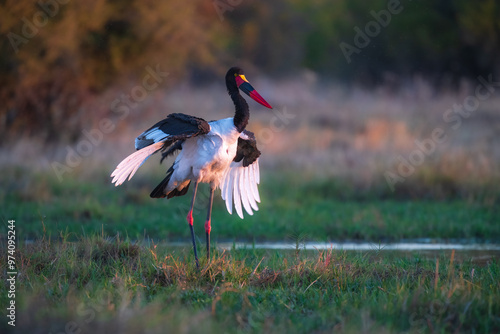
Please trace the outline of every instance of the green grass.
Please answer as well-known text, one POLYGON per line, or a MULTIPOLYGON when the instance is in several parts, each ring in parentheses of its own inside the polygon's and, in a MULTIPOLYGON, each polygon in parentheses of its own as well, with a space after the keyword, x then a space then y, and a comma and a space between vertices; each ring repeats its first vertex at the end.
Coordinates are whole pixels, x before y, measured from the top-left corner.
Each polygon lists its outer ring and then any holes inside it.
MULTIPOLYGON (((448 188, 444 183, 407 184, 392 194, 383 185, 361 186, 353 182, 309 176, 302 180, 276 172, 265 174, 260 189, 262 200, 259 212, 242 220, 228 214, 220 197, 214 203, 212 238, 214 246, 219 241, 288 241, 291 249, 286 251, 270 251, 251 249, 214 250, 209 262, 200 244, 201 269, 196 270, 191 248, 172 248, 167 241, 190 241, 185 219, 190 200, 188 196, 167 201, 150 199, 148 194, 162 176, 158 172, 146 177, 142 174, 118 189, 111 185, 108 173, 95 172, 90 176, 67 177, 60 183, 49 171, 31 175, 23 168, 6 168, 0 176, 3 223, 15 218, 17 245, 16 260, 18 275, 16 288, 17 318, 15 328, 8 326, 5 318, 0 323, 0 332, 35 333, 198 333, 253 333, 410 332, 500 332, 500 265, 497 254, 477 262, 464 252, 442 252, 433 254, 399 253, 377 250, 362 252, 292 250, 294 245, 306 239, 317 241, 352 239, 373 242, 425 237, 444 239, 477 239, 494 242, 500 239, 499 210, 500 197, 495 187, 448 188)), ((195 213, 195 232, 203 239, 207 187, 200 188, 195 213)), ((0 229, 0 246, 2 254, 6 254, 6 229, 0 229)), ((7 305, 7 286, 0 286, 0 305, 7 305)), ((6 282, 6 261, 0 261, 0 277, 6 282)))
MULTIPOLYGON (((448 252, 430 258, 417 254, 405 255, 376 250, 367 252, 313 251, 215 250, 210 262, 202 255, 200 271, 195 268, 191 250, 143 242, 137 244, 128 240, 93 236, 80 238, 75 242, 64 241, 55 243, 43 239, 27 244, 20 243, 16 254, 18 275, 17 283, 17 320, 15 328, 8 327, 4 318, 0 323, 3 332, 32 333, 58 333, 62 332, 101 333, 117 332, 124 333, 255 333, 270 332, 304 333, 359 332, 467 332, 490 333, 500 331, 500 264, 497 259, 482 265, 448 252)), ((0 304, 7 305, 6 285, 0 285, 0 304)), ((0 264, 2 281, 6 279, 6 264, 3 260, 0 264)))
MULTIPOLYGON (((480 190, 441 198, 441 191, 428 186, 424 196, 412 197, 410 191, 391 193, 382 186, 360 189, 335 179, 320 179, 312 177, 300 180, 274 172, 265 175, 260 188, 262 201, 259 212, 242 220, 235 214, 229 215, 220 196, 216 196, 212 220, 212 237, 214 241, 268 240, 283 241, 290 234, 302 234, 315 241, 341 240, 361 240, 374 242, 418 238, 500 240, 500 224, 498 224, 500 196, 480 190)), ((97 174, 91 179, 67 178, 61 183, 49 172, 26 177, 23 170, 11 170, 1 175, 0 179, 5 186, 0 189, 0 199, 3 203, 3 220, 16 219, 18 223, 18 233, 25 239, 36 239, 44 230, 47 237, 57 238, 61 231, 69 233, 71 238, 87 234, 99 233, 128 235, 132 240, 148 236, 157 240, 189 241, 189 231, 185 219, 190 203, 190 192, 185 196, 169 200, 163 199, 150 199, 149 194, 162 175, 154 175, 146 178, 142 175, 118 188, 111 185, 107 173, 97 174)), ((195 208, 195 230, 198 235, 203 235, 208 191, 207 185, 201 185, 195 208)))

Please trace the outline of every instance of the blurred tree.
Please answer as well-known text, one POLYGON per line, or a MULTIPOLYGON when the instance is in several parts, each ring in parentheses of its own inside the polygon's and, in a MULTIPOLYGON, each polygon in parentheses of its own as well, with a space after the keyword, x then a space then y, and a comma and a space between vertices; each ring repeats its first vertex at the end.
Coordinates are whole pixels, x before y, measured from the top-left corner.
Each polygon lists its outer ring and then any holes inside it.
POLYGON ((174 83, 180 76, 212 79, 223 74, 229 65, 256 66, 271 75, 294 75, 294 71, 306 67, 325 77, 363 85, 385 84, 388 77, 400 83, 417 75, 426 76, 438 86, 448 87, 464 78, 474 79, 481 74, 500 73, 500 1, 435 0, 375 0, 367 2, 360 0, 319 0, 233 1, 225 0, 209 1, 97 0, 79 1, 55 0, 7 0, 0 3, 0 32, 4 37, 0 42, 0 97, 3 103, 0 107, 0 132, 17 137, 26 135, 48 140, 77 140, 83 123, 99 116, 86 109, 91 98, 129 78, 142 78, 146 67, 158 65, 170 73, 169 82, 174 83), (343 42, 355 46, 359 34, 370 35, 365 44, 347 58, 341 46, 343 42), (378 23, 376 16, 398 3, 402 9, 392 16, 387 24, 378 23))
POLYGON ((226 31, 231 37, 231 43, 228 51, 233 59, 246 61, 245 67, 254 66, 270 74, 284 74, 291 69, 296 69, 301 63, 305 49, 303 43, 307 26, 307 17, 301 12, 296 10, 293 2, 285 1, 259 2, 249 1, 243 3, 227 16, 226 31))
POLYGON ((130 75, 137 76, 143 75, 145 67, 159 64, 174 77, 185 72, 192 62, 204 67, 214 64, 222 44, 213 42, 223 26, 214 24, 212 7, 201 0, 185 2, 175 1, 132 1, 92 0, 81 2, 50 0, 37 2, 8 0, 1 5, 0 33, 6 37, 1 42, 2 52, 0 58, 0 96, 4 102, 0 110, 0 131, 7 134, 34 136, 47 140, 77 140, 83 120, 93 119, 91 112, 85 111, 85 118, 81 118, 86 100, 130 75))
POLYGON ((479 2, 473 2, 462 0, 460 3, 460 10, 458 14, 458 21, 464 44, 464 56, 469 64, 475 64, 476 71, 473 75, 479 72, 485 73, 494 71, 499 72, 500 68, 500 2, 495 0, 487 0, 479 2))

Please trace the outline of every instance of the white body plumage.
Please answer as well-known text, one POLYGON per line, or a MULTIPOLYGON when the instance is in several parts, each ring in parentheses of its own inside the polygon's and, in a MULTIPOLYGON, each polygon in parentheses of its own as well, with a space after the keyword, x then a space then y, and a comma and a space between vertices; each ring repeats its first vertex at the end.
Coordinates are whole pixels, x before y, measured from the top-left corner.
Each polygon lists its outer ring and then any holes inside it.
MULTIPOLYGON (((210 122, 210 133, 186 139, 182 144, 182 148, 173 165, 174 170, 166 189, 167 193, 176 188, 180 190, 189 185, 190 181, 208 183, 214 188, 221 187, 221 195, 226 204, 228 212, 232 214, 233 201, 238 215, 243 218, 243 207, 248 214, 253 215, 253 211, 258 211, 257 202, 261 202, 257 186, 259 182, 259 170, 258 159, 247 167, 243 167, 242 161, 234 163, 239 137, 242 136, 245 140, 245 134, 237 131, 232 117, 210 122)), ((123 183, 126 179, 130 180, 137 170, 149 157, 160 149, 164 140, 169 139, 164 132, 161 136, 159 130, 146 134, 145 139, 152 139, 155 143, 139 150, 122 161, 113 172, 113 182, 117 186, 123 183)))
POLYGON ((185 140, 182 145, 182 149, 175 161, 173 173, 166 192, 168 192, 175 188, 179 188, 179 185, 187 180, 209 183, 214 188, 218 187, 226 171, 236 154, 237 141, 240 134, 235 128, 231 117, 226 119, 210 122, 210 131, 208 134, 190 138, 185 140))

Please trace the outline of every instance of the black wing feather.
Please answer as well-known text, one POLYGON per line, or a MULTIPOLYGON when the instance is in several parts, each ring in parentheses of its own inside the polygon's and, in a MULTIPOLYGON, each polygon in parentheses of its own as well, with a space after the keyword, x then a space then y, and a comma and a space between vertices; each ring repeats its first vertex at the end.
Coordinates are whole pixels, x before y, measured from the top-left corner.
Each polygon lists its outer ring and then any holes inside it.
MULTIPOLYGON (((136 138, 135 146, 138 150, 148 146, 156 142, 163 142, 164 144, 161 149, 162 153, 162 157, 161 162, 170 155, 181 149, 184 141, 188 138, 209 133, 210 131, 210 125, 204 120, 200 118, 180 113, 174 113, 167 116, 164 120, 160 121, 151 127, 136 138)), ((180 190, 175 189, 166 194, 166 190, 174 169, 174 165, 172 165, 167 172, 166 176, 154 190, 149 194, 153 198, 162 198, 166 197, 169 199, 176 196, 181 196, 186 194, 189 188, 189 184, 180 190)))
POLYGON ((243 167, 247 167, 257 160, 261 153, 257 147, 255 135, 251 131, 245 130, 241 133, 245 136, 240 136, 238 139, 238 143, 236 155, 234 159, 235 162, 239 162, 243 160, 243 167))
POLYGON ((184 140, 179 140, 169 147, 168 148, 164 146, 162 149, 162 157, 160 161, 160 163, 162 163, 164 159, 173 154, 178 150, 180 150, 182 149, 182 145, 184 142, 184 140))
POLYGON ((163 149, 165 149, 177 140, 181 140, 200 135, 210 133, 210 124, 201 118, 196 117, 180 113, 174 113, 167 116, 165 119, 160 121, 138 136, 135 143, 137 149, 141 149, 159 141, 164 141, 165 144, 163 149), (151 133, 155 133, 157 135, 155 138, 151 138, 151 133))

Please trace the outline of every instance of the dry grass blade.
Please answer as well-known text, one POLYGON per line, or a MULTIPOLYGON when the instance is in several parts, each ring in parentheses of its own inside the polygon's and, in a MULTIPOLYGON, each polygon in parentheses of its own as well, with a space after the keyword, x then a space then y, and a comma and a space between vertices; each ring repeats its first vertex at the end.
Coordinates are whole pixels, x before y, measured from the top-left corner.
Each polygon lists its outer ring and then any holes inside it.
POLYGON ((262 257, 262 258, 252 272, 251 276, 252 275, 256 275, 255 274, 258 268, 264 259, 266 257, 262 257))
POLYGON ((321 275, 311 283, 309 285, 304 291, 304 293, 315 283, 317 282, 322 275, 321 275))

